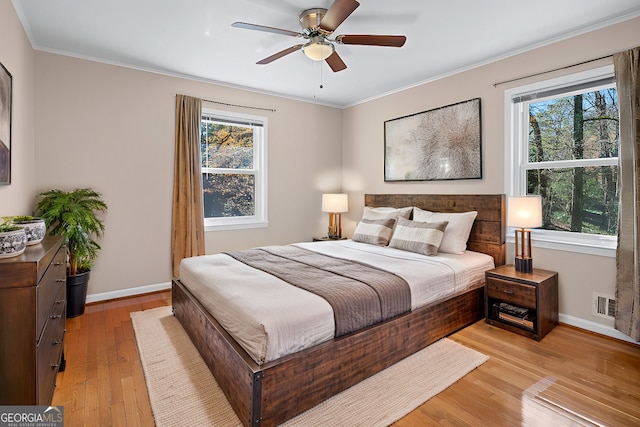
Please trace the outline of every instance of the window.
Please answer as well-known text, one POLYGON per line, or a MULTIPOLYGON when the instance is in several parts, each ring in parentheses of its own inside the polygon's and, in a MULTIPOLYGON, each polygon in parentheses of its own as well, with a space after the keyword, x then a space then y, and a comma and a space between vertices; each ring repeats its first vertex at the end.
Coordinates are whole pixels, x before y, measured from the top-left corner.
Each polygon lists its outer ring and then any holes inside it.
POLYGON ((206 230, 263 227, 267 225, 266 192, 266 118, 226 113, 212 110, 203 109, 201 124, 201 158, 205 227, 206 230))
POLYGON ((592 252, 583 248, 615 248, 617 231, 619 186, 618 167, 619 121, 618 102, 612 66, 507 91, 505 98, 506 110, 510 116, 506 135, 509 166, 509 195, 537 194, 543 197, 543 226, 535 232, 537 240, 547 241, 571 250, 581 247, 580 252, 592 252))

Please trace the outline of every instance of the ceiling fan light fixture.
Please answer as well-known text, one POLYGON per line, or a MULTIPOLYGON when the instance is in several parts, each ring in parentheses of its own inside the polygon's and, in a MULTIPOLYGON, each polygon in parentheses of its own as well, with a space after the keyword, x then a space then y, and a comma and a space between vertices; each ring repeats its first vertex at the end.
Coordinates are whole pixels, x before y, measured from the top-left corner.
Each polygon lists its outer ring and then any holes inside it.
POLYGON ((332 43, 324 41, 319 41, 313 40, 303 46, 302 50, 307 57, 315 61, 323 61, 334 53, 335 49, 332 43))

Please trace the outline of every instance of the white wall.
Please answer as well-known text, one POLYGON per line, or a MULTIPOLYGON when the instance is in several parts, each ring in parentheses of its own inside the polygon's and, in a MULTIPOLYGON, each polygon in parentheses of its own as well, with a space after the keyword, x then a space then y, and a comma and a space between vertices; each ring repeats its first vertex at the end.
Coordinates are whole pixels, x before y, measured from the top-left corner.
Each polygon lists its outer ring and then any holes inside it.
MULTIPOLYGON (((351 193, 351 209, 343 226, 350 235, 362 211, 362 193, 405 193, 480 194, 505 193, 504 124, 504 89, 612 63, 610 58, 574 68, 495 87, 496 83, 602 57, 640 45, 640 19, 634 19, 620 24, 552 44, 493 63, 431 82, 346 109, 343 116, 343 188, 351 193), (470 99, 481 97, 482 111, 483 179, 477 180, 385 183, 383 178, 384 152, 383 121, 470 99)), ((534 248, 534 262, 537 267, 559 272, 559 300, 561 320, 584 327, 612 331, 613 321, 591 315, 592 295, 594 291, 615 295, 615 259, 611 258, 534 248)), ((513 259, 513 245, 508 246, 507 260, 513 259)))
POLYGON ((35 155, 34 121, 35 55, 19 21, 11 3, 7 1, 0 1, 0 61, 12 76, 13 95, 12 116, 12 139, 11 143, 12 181, 10 185, 0 185, 0 217, 5 216, 31 214, 33 208, 35 181, 34 161, 35 155))
POLYGON ((268 145, 269 227, 245 230, 207 232, 205 249, 210 253, 265 244, 274 244, 308 240, 323 233, 326 220, 320 209, 322 191, 340 191, 340 170, 342 114, 340 110, 297 101, 53 54, 36 52, 36 160, 37 192, 53 188, 91 187, 102 193, 109 207, 105 223, 106 229, 100 253, 89 283, 89 294, 119 295, 118 291, 170 282, 170 238, 176 93, 236 104, 270 108, 277 112, 266 112, 234 108, 204 103, 208 107, 221 110, 233 110, 254 115, 265 115, 268 119, 268 145))

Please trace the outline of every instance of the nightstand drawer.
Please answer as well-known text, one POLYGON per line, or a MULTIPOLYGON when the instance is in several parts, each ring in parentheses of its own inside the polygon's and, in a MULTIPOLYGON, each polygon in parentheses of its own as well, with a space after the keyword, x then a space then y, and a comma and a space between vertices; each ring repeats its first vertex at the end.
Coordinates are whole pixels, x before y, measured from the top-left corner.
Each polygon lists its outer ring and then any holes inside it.
POLYGON ((536 288, 534 286, 512 282, 493 277, 489 277, 487 280, 487 290, 489 298, 496 298, 512 304, 529 308, 536 308, 536 288))

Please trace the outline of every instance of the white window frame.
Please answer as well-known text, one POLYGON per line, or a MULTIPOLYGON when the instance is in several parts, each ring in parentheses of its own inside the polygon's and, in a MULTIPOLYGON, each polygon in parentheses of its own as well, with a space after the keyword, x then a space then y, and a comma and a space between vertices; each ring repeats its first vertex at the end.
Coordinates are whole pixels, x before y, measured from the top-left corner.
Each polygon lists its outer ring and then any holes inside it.
MULTIPOLYGON (((267 189, 267 140, 268 130, 266 117, 249 115, 238 113, 233 113, 211 109, 203 108, 202 115, 214 118, 224 123, 228 122, 241 124, 246 123, 260 123, 262 127, 254 127, 253 152, 254 156, 253 163, 253 169, 229 169, 215 168, 215 172, 234 174, 234 173, 253 174, 255 178, 255 215, 239 217, 205 218, 204 223, 205 231, 213 231, 256 228, 263 228, 268 226, 267 189)), ((203 173, 212 171, 207 168, 201 168, 203 173)))
MULTIPOLYGON (((521 118, 523 113, 522 103, 516 103, 512 101, 515 97, 591 82, 614 76, 613 65, 602 67, 506 90, 504 96, 505 132, 505 194, 509 196, 526 195, 526 170, 531 169, 528 165, 528 124, 521 118)), ((536 247, 610 257, 616 257, 617 236, 607 236, 591 234, 548 230, 534 229, 532 233, 532 245, 536 247)), ((536 163, 536 169, 544 165, 555 166, 561 164, 565 167, 586 166, 610 164, 618 164, 618 158, 573 161, 551 162, 536 163)), ((507 235, 507 242, 514 243, 513 228, 509 227, 507 235)), ((595 91, 599 86, 593 86, 595 91)))

